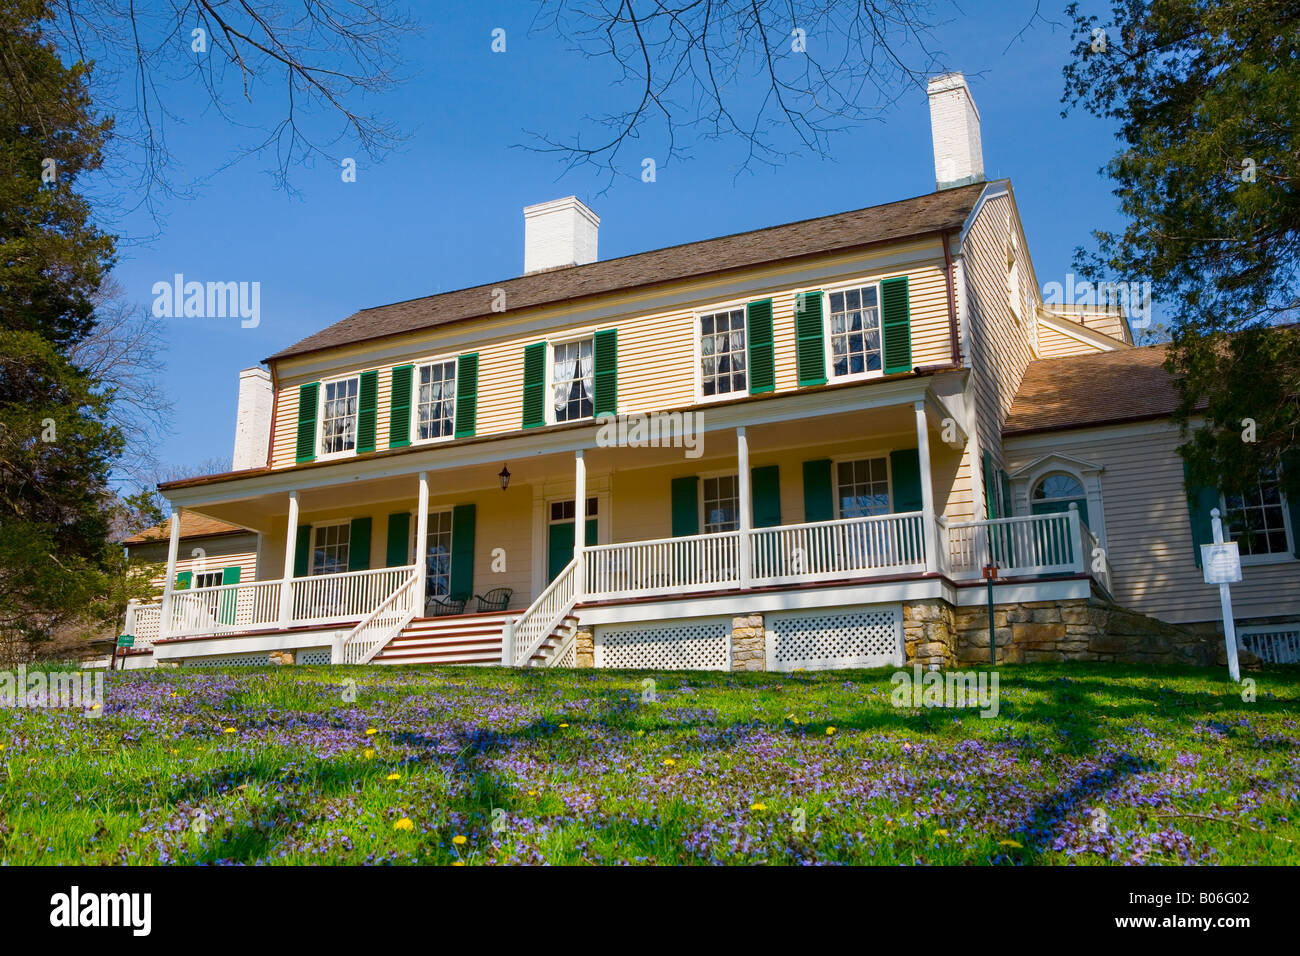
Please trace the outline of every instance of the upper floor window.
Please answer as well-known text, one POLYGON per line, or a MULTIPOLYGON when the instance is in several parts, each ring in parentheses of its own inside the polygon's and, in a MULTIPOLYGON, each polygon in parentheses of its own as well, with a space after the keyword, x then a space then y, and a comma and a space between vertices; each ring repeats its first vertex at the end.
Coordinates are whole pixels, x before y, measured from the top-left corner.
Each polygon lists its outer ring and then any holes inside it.
POLYGON ((316 575, 347 572, 349 560, 350 523, 344 523, 316 526, 313 530, 314 539, 313 544, 311 574, 316 575))
POLYGON ((321 429, 321 454, 325 455, 351 451, 356 448, 358 399, 358 376, 324 383, 322 390, 321 429))
POLYGON ((738 475, 725 475, 704 478, 701 482, 704 521, 703 525, 705 534, 732 531, 738 529, 739 500, 738 475))
POLYGON ((745 310, 742 308, 700 315, 701 394, 706 397, 747 392, 747 362, 745 310))
POLYGON ((883 369, 880 326, 879 291, 876 284, 828 292, 831 370, 832 378, 878 372, 883 369))
POLYGON ((1261 476, 1258 482, 1244 493, 1222 495, 1225 532, 1229 539, 1238 542, 1242 556, 1291 555, 1290 535, 1297 529, 1289 529, 1286 505, 1276 475, 1270 473, 1261 476))
POLYGON ((561 423, 590 417, 594 414, 593 353, 593 339, 587 338, 554 345, 551 376, 554 422, 561 423))
POLYGON ((891 511, 888 469, 888 460, 884 457, 837 462, 837 500, 840 518, 848 518, 886 514, 891 511))
POLYGON ((453 436, 455 429, 456 375, 457 364, 454 359, 420 366, 418 372, 417 410, 416 421, 416 440, 426 440, 453 436))

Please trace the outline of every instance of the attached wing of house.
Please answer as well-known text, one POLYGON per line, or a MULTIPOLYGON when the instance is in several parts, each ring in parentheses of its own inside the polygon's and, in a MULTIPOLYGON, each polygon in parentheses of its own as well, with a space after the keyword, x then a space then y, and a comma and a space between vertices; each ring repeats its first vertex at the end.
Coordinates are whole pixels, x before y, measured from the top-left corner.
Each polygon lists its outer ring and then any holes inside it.
MULTIPOLYGON (((162 485, 176 512, 154 656, 187 664, 283 661, 775 669, 950 662, 988 650, 984 575, 996 568, 998 602, 1043 613, 998 635, 998 655, 1026 659, 1026 641, 1108 659, 1088 644, 1104 627, 1089 612, 1120 594, 1141 612, 1167 609, 1134 579, 1143 569, 1107 557, 1106 535, 1126 534, 1102 519, 1110 500, 1072 493, 1055 475, 1075 475, 1084 486, 1107 468, 1097 448, 1071 449, 1029 437, 1017 424, 1031 416, 1025 387, 1051 362, 1110 361, 1138 354, 1122 313, 1044 305, 1009 181, 985 182, 974 101, 959 74, 930 83, 937 190, 898 202, 605 261, 597 259, 598 217, 573 196, 525 209, 525 274, 500 282, 361 311, 241 372, 234 472, 162 485), (184 523, 192 513, 256 533, 256 572, 213 586, 179 574, 184 523)), ((1160 508, 1186 512, 1182 490, 1167 488, 1160 508)), ((1177 559, 1195 571, 1190 541, 1177 559)))

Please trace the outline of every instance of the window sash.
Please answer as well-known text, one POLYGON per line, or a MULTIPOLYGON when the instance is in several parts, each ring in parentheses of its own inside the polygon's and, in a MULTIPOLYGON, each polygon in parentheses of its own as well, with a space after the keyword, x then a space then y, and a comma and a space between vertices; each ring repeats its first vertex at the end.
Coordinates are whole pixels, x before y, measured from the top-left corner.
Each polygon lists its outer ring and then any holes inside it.
POLYGON ((889 478, 888 461, 886 457, 840 461, 836 464, 837 498, 837 509, 840 518, 850 518, 888 514, 892 512, 889 478))
POLYGON ((703 513, 703 533, 707 534, 737 530, 739 526, 739 491, 737 474, 703 478, 701 482, 703 513))
POLYGON ((747 350, 747 333, 744 308, 739 308, 700 315, 699 326, 701 393, 706 397, 746 392, 748 387, 747 350))
POLYGON ((827 321, 831 376, 840 377, 883 372, 883 359, 879 291, 878 284, 870 284, 831 291, 827 293, 827 321))
POLYGON ((450 593, 452 541, 452 510, 429 512, 426 534, 426 596, 447 597, 450 593))
POLYGON ((313 530, 312 575, 342 573, 348 571, 350 532, 350 523, 317 526, 313 530))
POLYGON ((594 389, 593 338, 587 338, 554 345, 551 372, 552 398, 551 407, 555 422, 560 423, 593 417, 594 411, 594 389))
POLYGON ((452 359, 423 365, 418 368, 415 426, 417 440, 427 440, 454 436, 455 428, 456 380, 456 361, 452 359))
POLYGON ((327 455, 356 450, 359 377, 354 377, 324 383, 322 390, 321 431, 321 455, 327 455))
POLYGON ((1292 535, 1296 529, 1289 529, 1286 502, 1276 478, 1270 475, 1260 477, 1255 486, 1243 494, 1227 494, 1221 496, 1225 534, 1228 540, 1237 542, 1243 557, 1256 556, 1290 555, 1292 551, 1289 530, 1292 535))

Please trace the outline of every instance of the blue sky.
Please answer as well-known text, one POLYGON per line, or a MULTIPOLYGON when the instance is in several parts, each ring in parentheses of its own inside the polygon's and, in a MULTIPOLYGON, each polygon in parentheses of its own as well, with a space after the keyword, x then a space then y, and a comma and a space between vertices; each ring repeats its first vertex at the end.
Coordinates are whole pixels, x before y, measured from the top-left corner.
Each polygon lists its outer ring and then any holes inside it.
MULTIPOLYGON (((406 82, 375 103, 408 137, 377 166, 360 159, 357 182, 342 183, 337 165, 322 161, 293 172, 294 197, 275 189, 264 160, 250 159, 211 177, 193 199, 163 202, 160 234, 148 242, 123 245, 117 276, 133 300, 149 305, 152 285, 179 272, 198 281, 258 281, 261 285, 261 324, 245 330, 236 319, 162 319, 168 345, 164 383, 177 407, 171 434, 158 450, 164 463, 184 466, 231 453, 238 370, 362 308, 511 277, 522 272, 523 206, 575 193, 599 214, 601 259, 929 193, 935 187, 925 91, 913 90, 880 122, 868 122, 835 137, 830 160, 795 156, 782 167, 735 175, 744 150, 736 141, 697 144, 692 160, 659 166, 655 183, 621 178, 601 196, 606 178, 591 169, 565 173, 554 157, 519 148, 527 130, 545 130, 560 138, 580 128, 582 115, 614 109, 633 94, 610 87, 609 66, 584 60, 548 34, 529 35, 531 4, 487 2, 434 19, 422 14, 424 31, 404 45, 406 82), (507 53, 491 52, 491 30, 507 30, 507 53)), ((1012 178, 1040 283, 1063 282, 1077 245, 1088 243, 1092 229, 1117 226, 1115 201, 1098 171, 1117 147, 1109 126, 1077 111, 1061 118, 1062 67, 1068 57, 1068 30, 1038 25, 1006 49, 1032 12, 1033 2, 985 3, 937 33, 947 66, 966 72, 981 113, 986 174, 1012 178)), ((212 117, 201 90, 171 92, 189 119, 169 140, 186 176, 206 175, 230 157, 241 131, 212 117)), ((658 156, 664 145, 649 135, 633 145, 634 155, 658 156)), ((138 218, 120 225, 141 236, 155 228, 138 218)))

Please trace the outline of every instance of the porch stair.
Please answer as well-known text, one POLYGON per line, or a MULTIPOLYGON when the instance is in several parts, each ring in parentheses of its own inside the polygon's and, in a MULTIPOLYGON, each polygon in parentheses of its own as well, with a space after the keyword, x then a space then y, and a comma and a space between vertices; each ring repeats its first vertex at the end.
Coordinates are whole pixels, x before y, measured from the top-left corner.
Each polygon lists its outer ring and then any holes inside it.
POLYGON ((567 654, 576 637, 578 618, 569 613, 557 627, 541 644, 528 662, 528 667, 548 667, 561 666, 560 662, 567 654))
POLYGON ((370 661, 375 665, 430 664, 500 664, 503 631, 506 620, 513 615, 507 612, 415 618, 370 661))

